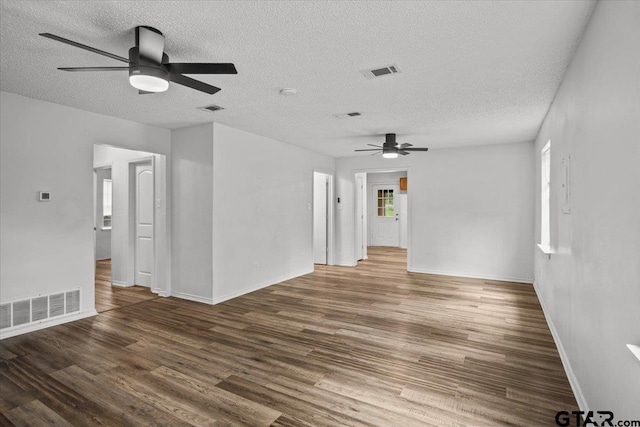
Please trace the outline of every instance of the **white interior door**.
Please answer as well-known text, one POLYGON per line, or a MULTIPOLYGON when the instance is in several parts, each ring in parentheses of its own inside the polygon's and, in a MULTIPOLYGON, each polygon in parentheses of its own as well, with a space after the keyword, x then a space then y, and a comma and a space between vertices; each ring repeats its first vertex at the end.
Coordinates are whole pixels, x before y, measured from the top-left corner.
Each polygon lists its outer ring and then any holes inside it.
POLYGON ((373 192, 371 202, 373 205, 373 211, 371 221, 372 226, 371 242, 372 246, 390 246, 399 247, 399 217, 396 208, 396 201, 399 190, 399 185, 395 184, 375 184, 372 186, 373 192))
POLYGON ((327 264, 327 224, 328 220, 327 216, 328 212, 327 206, 328 202, 327 198, 328 190, 328 175, 314 171, 313 214, 313 237, 314 259, 314 264, 327 264))
POLYGON ((135 284, 148 287, 151 287, 154 262, 153 228, 154 210, 154 186, 153 169, 151 163, 143 163, 135 165, 135 185, 136 193, 135 198, 136 202, 135 227, 136 234, 135 239, 135 284))

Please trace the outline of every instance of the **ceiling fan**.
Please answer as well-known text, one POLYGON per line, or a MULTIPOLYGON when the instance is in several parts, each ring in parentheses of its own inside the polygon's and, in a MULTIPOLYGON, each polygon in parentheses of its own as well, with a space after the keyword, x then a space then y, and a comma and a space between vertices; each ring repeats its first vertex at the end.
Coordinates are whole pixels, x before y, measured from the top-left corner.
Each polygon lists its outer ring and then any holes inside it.
POLYGON ((128 64, 128 66, 118 67, 75 67, 57 68, 60 70, 73 72, 86 71, 121 71, 128 70, 130 84, 142 94, 167 91, 170 81, 209 94, 214 94, 222 89, 183 75, 184 74, 238 74, 234 64, 230 63, 170 63, 169 58, 164 51, 165 38, 159 30, 146 26, 137 26, 135 30, 135 46, 129 49, 128 59, 48 33, 42 33, 38 35, 92 52, 128 64))
POLYGON ((396 133, 387 133, 385 136, 385 141, 383 146, 368 144, 366 145, 372 146, 378 148, 372 149, 365 149, 353 150, 357 152, 370 151, 374 151, 378 154, 377 152, 381 152, 384 158, 396 158, 400 155, 408 155, 412 151, 428 151, 428 148, 410 148, 413 144, 405 143, 400 144, 396 142, 396 133))

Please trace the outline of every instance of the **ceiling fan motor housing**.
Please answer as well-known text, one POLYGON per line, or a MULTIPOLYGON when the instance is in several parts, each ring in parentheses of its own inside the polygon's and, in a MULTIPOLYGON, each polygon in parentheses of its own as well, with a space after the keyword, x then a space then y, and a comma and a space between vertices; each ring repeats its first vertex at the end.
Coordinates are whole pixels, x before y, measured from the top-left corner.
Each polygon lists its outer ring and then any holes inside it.
POLYGON ((397 145, 396 140, 396 134, 394 133, 389 133, 385 134, 385 141, 384 146, 390 147, 394 147, 397 145))
MULTIPOLYGON (((169 81, 169 72, 163 64, 146 60, 139 55, 139 50, 136 46, 129 50, 129 59, 130 63, 129 70, 129 76, 136 75, 147 75, 160 78, 169 81)), ((163 53, 162 63, 168 63, 169 61, 168 55, 163 53)))

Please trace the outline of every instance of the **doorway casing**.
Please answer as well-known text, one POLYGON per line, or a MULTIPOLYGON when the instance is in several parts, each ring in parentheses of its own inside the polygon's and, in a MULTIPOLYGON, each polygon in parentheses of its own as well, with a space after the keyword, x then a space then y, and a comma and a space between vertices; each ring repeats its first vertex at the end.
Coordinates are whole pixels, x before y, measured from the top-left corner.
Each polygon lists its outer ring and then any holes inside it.
POLYGON ((315 218, 315 208, 314 203, 316 203, 315 184, 316 174, 321 174, 326 175, 327 179, 326 194, 326 265, 334 265, 334 235, 335 213, 335 208, 334 171, 320 169, 314 168, 311 175, 312 189, 312 202, 309 206, 312 211, 312 224, 311 231, 312 253, 313 256, 314 230, 314 225, 317 218, 315 218))
MULTIPOLYGON (((406 172, 408 181, 411 182, 410 178, 411 170, 410 166, 402 166, 404 167, 387 168, 355 169, 351 171, 354 185, 354 197, 358 197, 359 192, 358 189, 359 182, 363 182, 364 186, 362 190, 362 204, 356 201, 355 205, 353 221, 354 221, 354 249, 355 247, 354 265, 357 265, 359 252, 358 247, 359 243, 363 249, 363 258, 359 259, 366 259, 366 243, 369 230, 367 224, 367 193, 366 188, 367 184, 366 175, 370 173, 383 173, 406 172), (357 231, 359 227, 363 230, 361 234, 357 231), (361 236, 361 242, 359 242, 360 236, 361 236)), ((411 259, 410 255, 412 246, 412 238, 411 233, 413 217, 411 206, 411 197, 407 196, 407 227, 409 231, 407 233, 407 271, 411 271, 411 259)), ((409 194, 407 189, 407 195, 409 194)))

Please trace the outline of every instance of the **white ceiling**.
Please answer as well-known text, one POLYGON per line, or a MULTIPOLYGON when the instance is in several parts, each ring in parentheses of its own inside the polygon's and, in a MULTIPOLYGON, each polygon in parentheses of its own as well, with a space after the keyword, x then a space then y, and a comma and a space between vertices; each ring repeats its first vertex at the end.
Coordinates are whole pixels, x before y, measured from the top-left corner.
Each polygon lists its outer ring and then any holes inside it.
POLYGON ((595 4, 590 1, 453 1, 414 2, 302 1, 297 2, 235 1, 114 2, 98 1, 2 1, 0 12, 0 90, 117 117, 168 128, 214 121, 338 157, 354 155, 353 150, 384 139, 375 135, 396 131, 399 141, 435 148, 525 141, 534 139, 595 4), (139 96, 128 83, 127 72, 66 73, 55 69, 64 66, 121 66, 119 62, 38 36, 39 32, 48 32, 125 57, 134 42, 133 28, 138 25, 156 26, 166 37, 165 51, 173 62, 234 62, 239 75, 192 76, 224 89, 212 96, 173 84, 166 93, 139 96), (396 63, 402 73, 369 80, 358 71, 396 63), (210 114, 196 108, 214 103, 227 109, 210 114), (361 111, 362 117, 335 119, 333 114, 361 111), (280 88, 295 87, 299 94, 288 97, 279 95, 280 88))

